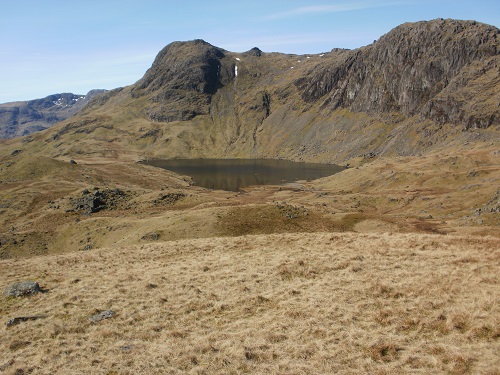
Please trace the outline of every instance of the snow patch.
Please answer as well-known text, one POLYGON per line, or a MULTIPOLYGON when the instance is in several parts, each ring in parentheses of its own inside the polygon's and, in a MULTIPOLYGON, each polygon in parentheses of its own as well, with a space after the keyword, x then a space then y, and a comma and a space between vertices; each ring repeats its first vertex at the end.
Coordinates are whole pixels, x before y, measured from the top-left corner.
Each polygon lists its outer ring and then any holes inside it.
POLYGON ((236 57, 237 62, 238 61, 241 61, 240 58, 236 57))
POLYGON ((310 59, 310 56, 307 56, 307 59, 310 59))
POLYGON ((323 57, 324 55, 325 54, 320 54, 319 57, 323 57))
POLYGON ((239 67, 235 66, 235 72, 234 70, 235 76, 236 78, 238 74, 238 68, 239 67))

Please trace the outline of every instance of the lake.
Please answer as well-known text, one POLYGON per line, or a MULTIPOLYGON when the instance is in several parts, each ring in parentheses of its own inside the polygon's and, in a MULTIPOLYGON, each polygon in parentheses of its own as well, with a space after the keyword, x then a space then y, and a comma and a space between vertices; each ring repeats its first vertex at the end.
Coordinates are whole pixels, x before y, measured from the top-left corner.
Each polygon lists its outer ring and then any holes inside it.
POLYGON ((257 185, 273 185, 300 180, 311 180, 332 175, 345 169, 337 165, 329 164, 293 162, 288 160, 266 159, 173 159, 171 160, 153 160, 142 162, 147 165, 158 167, 191 177, 196 185, 211 189, 238 191, 242 188, 257 185))

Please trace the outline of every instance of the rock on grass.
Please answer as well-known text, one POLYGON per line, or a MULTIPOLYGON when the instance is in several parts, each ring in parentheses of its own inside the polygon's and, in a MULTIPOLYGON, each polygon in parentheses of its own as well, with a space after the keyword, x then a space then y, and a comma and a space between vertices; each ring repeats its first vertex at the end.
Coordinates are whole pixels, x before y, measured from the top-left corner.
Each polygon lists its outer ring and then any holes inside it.
POLYGON ((34 295, 42 291, 38 283, 39 282, 31 281, 22 281, 24 282, 19 282, 11 285, 7 287, 4 291, 4 296, 11 297, 21 297, 25 296, 34 295))
POLYGON ((115 312, 111 310, 105 310, 89 317, 89 320, 93 323, 97 323, 105 319, 107 319, 112 318, 115 314, 115 312))
POLYGON ((7 321, 6 326, 9 327, 19 324, 22 322, 31 321, 41 319, 46 317, 42 315, 37 315, 35 316, 30 316, 18 317, 12 318, 7 321))

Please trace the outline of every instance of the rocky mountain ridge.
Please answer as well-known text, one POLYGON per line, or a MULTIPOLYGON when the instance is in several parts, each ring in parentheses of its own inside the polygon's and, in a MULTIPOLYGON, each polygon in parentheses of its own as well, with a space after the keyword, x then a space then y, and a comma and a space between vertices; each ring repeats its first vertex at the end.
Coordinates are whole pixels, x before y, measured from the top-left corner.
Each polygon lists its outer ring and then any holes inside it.
POLYGON ((415 155, 442 148, 463 146, 475 141, 497 142, 500 122, 500 36, 496 27, 472 21, 438 19, 400 25, 370 45, 352 50, 334 49, 327 53, 303 56, 277 53, 265 53, 256 48, 243 53, 230 52, 201 40, 171 43, 162 50, 142 79, 133 85, 108 92, 94 99, 74 117, 30 140, 38 140, 47 156, 68 158, 88 154, 127 159, 190 157, 258 157, 340 163, 365 155, 415 155))
POLYGON ((321 99, 323 106, 335 109, 340 107, 349 108, 357 112, 386 112, 397 111, 406 116, 418 115, 442 123, 462 123, 467 126, 485 128, 493 124, 499 125, 498 111, 485 112, 478 119, 465 112, 465 103, 459 103, 456 97, 449 95, 447 103, 441 99, 450 85, 460 89, 466 88, 472 79, 477 77, 480 72, 497 68, 495 60, 499 53, 499 30, 495 27, 473 22, 450 20, 436 20, 431 22, 406 23, 396 28, 371 45, 345 54, 345 61, 339 65, 314 71, 297 81, 303 99, 308 102, 314 102, 321 99), (472 67, 480 71, 472 76, 467 75, 468 69, 472 67))
POLYGON ((84 107, 93 97, 106 91, 104 90, 92 90, 85 95, 81 95, 70 93, 53 94, 44 98, 26 101, 5 103, 0 104, 0 138, 10 138, 27 135, 43 130, 52 126, 56 123, 64 120, 73 115, 84 107))

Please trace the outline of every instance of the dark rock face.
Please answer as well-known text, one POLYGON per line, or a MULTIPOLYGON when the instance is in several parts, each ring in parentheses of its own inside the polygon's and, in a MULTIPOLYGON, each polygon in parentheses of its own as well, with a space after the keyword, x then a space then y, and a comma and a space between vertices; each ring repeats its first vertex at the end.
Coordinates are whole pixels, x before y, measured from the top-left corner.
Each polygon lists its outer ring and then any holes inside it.
POLYGON ((92 99, 106 90, 93 90, 85 95, 80 95, 69 93, 51 95, 41 99, 37 99, 29 101, 0 104, 0 138, 9 138, 26 135, 45 129, 53 125, 70 117, 83 108, 92 99))
POLYGON ((11 285, 4 290, 4 296, 11 297, 21 297, 25 296, 34 295, 42 291, 38 283, 39 282, 29 281, 26 281, 17 283, 11 285))
POLYGON ((150 104, 146 110, 149 120, 163 122, 188 120, 200 114, 207 114, 209 110, 210 99, 213 94, 229 80, 232 73, 229 68, 223 65, 221 61, 224 57, 224 51, 202 40, 195 40, 188 42, 175 42, 170 44, 159 53, 152 66, 132 91, 133 97, 139 97, 146 94, 155 94, 150 100, 150 104))
POLYGON ((174 42, 163 49, 156 58, 152 66, 145 75, 138 86, 138 89, 145 89, 150 92, 165 88, 166 85, 175 90, 193 90, 202 93, 209 94, 214 93, 217 88, 218 82, 217 70, 220 64, 218 60, 225 56, 222 50, 202 40, 195 40, 191 42, 174 42))
POLYGON ((396 111, 408 116, 418 114, 441 123, 448 122, 458 122, 468 126, 487 127, 494 123, 498 124, 500 120, 497 113, 483 115, 479 118, 471 119, 464 113, 465 103, 448 95, 439 97, 447 87, 454 87, 455 91, 464 87, 475 77, 467 73, 472 64, 485 65, 482 69, 484 75, 497 64, 491 60, 497 58, 500 50, 499 30, 495 27, 471 21, 443 20, 435 20, 427 22, 407 23, 394 29, 369 46, 351 51, 335 51, 336 59, 317 72, 311 72, 311 76, 297 80, 296 85, 302 92, 303 100, 310 103, 321 100, 324 106, 334 109, 341 107, 361 112, 387 112, 396 111))

